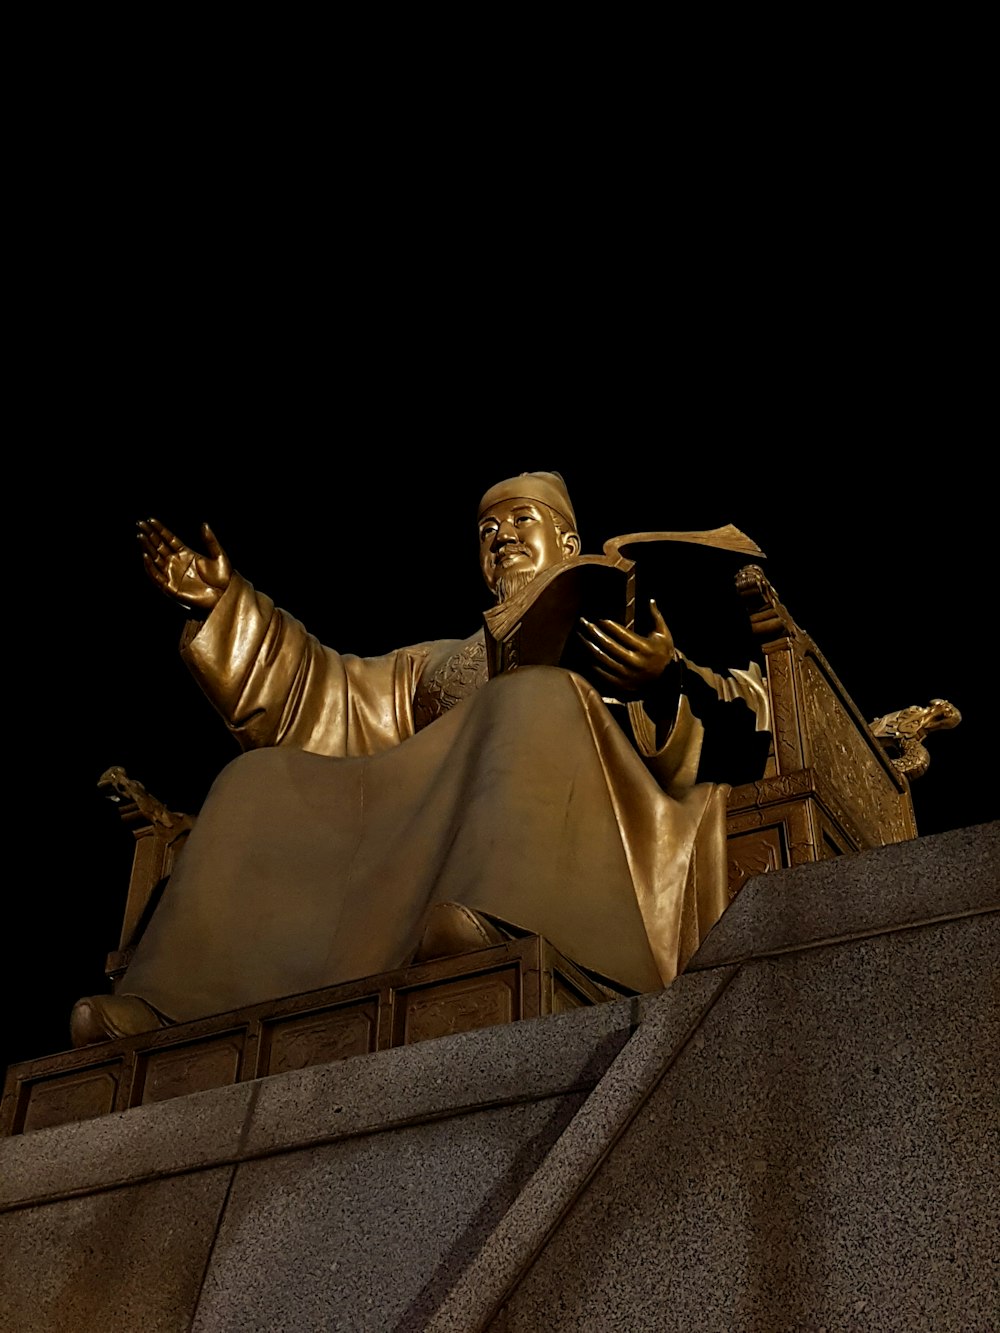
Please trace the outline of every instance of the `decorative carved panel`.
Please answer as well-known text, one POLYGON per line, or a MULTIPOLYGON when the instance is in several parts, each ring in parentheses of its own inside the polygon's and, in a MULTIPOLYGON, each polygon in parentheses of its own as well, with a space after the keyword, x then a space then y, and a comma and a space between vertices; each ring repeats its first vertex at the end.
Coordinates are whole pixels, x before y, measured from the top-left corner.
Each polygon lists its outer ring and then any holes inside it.
POLYGON ((21 1105, 18 1116, 20 1130, 27 1132, 75 1121, 84 1120, 108 1113, 113 1109, 121 1072, 120 1062, 97 1069, 82 1070, 62 1079, 44 1080, 25 1086, 22 1090, 21 1105))
POLYGON ((801 768, 804 762, 799 733, 799 724, 795 696, 794 676, 790 648, 784 646, 767 652, 766 667, 770 699, 774 740, 774 757, 779 773, 790 773, 801 768))
POLYGON ((158 1102, 176 1096, 237 1082, 245 1034, 241 1032, 199 1043, 151 1051, 142 1056, 137 1074, 137 1083, 141 1088, 140 1104, 158 1102))
POLYGON ((782 868, 785 863, 785 857, 781 824, 751 831, 730 839, 728 845, 729 893, 732 900, 748 879, 760 874, 782 868))
POLYGON ((377 999, 358 1006, 278 1019, 264 1025, 262 1040, 264 1051, 261 1062, 261 1074, 276 1074, 367 1053, 375 1049, 378 1011, 377 999))
POLYGON ((905 840, 910 833, 900 793, 856 722, 813 659, 806 656, 801 665, 803 704, 812 766, 826 775, 838 796, 862 828, 877 843, 885 844, 905 840))
POLYGON ((566 978, 555 973, 552 980, 552 1013, 568 1012, 593 1003, 593 999, 575 986, 571 985, 566 978))
POLYGON ((512 1021, 515 1015, 512 974, 499 972, 466 980, 444 982, 413 992, 399 992, 396 1000, 399 1010, 396 1021, 397 1032, 402 1028, 405 1044, 512 1021))

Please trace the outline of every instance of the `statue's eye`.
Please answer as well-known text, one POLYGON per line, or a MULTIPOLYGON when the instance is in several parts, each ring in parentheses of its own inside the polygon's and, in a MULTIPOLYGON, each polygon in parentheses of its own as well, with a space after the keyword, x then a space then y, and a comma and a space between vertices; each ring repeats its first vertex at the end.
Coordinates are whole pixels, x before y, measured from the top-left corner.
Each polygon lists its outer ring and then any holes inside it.
POLYGON ((480 533, 480 540, 482 541, 493 535, 497 530, 497 525, 492 523, 482 526, 480 533))
POLYGON ((515 518, 515 525, 522 525, 528 523, 536 522, 535 516, 526 514, 524 515, 520 515, 515 518))

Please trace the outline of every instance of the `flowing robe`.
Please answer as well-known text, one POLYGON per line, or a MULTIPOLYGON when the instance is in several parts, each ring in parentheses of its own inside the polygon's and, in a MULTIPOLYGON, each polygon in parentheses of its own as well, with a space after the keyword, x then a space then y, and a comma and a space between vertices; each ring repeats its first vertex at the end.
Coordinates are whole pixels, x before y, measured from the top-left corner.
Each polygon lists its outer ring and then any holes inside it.
MULTIPOLYGON (((236 574, 207 620, 190 625, 181 646, 186 662, 246 753, 226 767, 216 780, 118 990, 139 995, 175 1022, 335 984, 403 966, 412 959, 429 906, 454 900, 523 931, 542 934, 576 963, 625 988, 643 993, 670 984, 728 902, 724 832, 726 784, 697 781, 704 730, 686 689, 678 692, 673 724, 664 745, 638 703, 622 709, 624 728, 595 689, 578 675, 555 667, 531 666, 487 681, 482 636, 414 645, 377 658, 359 658, 324 647, 300 624, 236 574)), ((765 728, 763 683, 756 668, 722 677, 695 667, 686 673, 705 697, 739 711, 749 732, 765 728)))

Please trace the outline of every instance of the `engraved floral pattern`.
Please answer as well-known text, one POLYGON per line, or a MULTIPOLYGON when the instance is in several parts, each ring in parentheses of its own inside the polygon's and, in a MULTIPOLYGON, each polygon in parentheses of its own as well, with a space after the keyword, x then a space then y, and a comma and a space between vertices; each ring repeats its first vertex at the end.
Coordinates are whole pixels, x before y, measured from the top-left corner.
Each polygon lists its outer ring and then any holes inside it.
POLYGON ((481 637, 464 644, 433 672, 421 678, 414 699, 414 723, 417 731, 430 724, 487 682, 488 676, 485 643, 481 637))

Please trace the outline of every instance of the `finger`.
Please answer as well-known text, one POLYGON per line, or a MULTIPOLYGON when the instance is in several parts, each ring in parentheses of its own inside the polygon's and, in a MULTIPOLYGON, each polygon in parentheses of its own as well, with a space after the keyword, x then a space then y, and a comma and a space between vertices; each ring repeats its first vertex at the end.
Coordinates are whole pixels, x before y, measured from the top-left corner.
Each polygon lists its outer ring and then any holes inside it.
POLYGON ((609 677, 619 683, 632 678, 635 671, 641 669, 640 664, 631 660, 623 660, 610 654, 580 633, 579 637, 592 658, 596 669, 601 670, 609 677))
POLYGON ((202 536, 206 546, 207 553, 214 559, 224 558, 224 552, 213 531, 207 522, 203 522, 201 529, 202 536))
POLYGON ((605 654, 592 643, 584 639, 583 642, 588 652, 590 659, 590 668, 607 680, 611 681, 617 685, 621 685, 632 678, 630 670, 605 654))
POLYGON ((654 599, 650 599, 650 611, 653 618, 654 634, 669 636, 670 634, 667 624, 654 599))
POLYGON ((165 563, 168 552, 162 549, 155 535, 151 533, 139 531, 138 540, 143 549, 144 559, 148 559, 158 564, 165 563))
POLYGON ((149 531, 148 526, 141 522, 137 523, 137 531, 136 536, 137 540, 144 549, 151 552, 155 550, 155 540, 149 531))
POLYGON ((149 537, 154 542, 161 540, 163 534, 170 535, 169 531, 157 518, 152 517, 139 520, 137 524, 138 529, 149 537))
POLYGON ((597 664, 593 664, 589 669, 593 677, 610 687, 619 698, 632 697, 640 694, 646 682, 641 679, 637 679, 626 672, 618 672, 607 669, 597 664))
POLYGON ((647 641, 646 637, 629 629, 617 622, 609 620, 602 620, 596 625, 625 648, 634 651, 642 651, 647 641))
POLYGON ((144 548, 151 552, 155 551, 157 543, 159 539, 153 526, 155 520, 148 520, 142 519, 137 521, 137 538, 144 548))
POLYGON ((147 575, 159 588, 164 589, 166 588, 168 581, 166 573, 158 566, 154 560, 148 553, 143 553, 143 566, 147 575))
POLYGON ((642 638, 634 635, 635 642, 630 645, 621 641, 605 631, 602 627, 612 622, 601 622, 600 627, 583 619, 582 623, 589 633, 590 637, 580 635, 592 648, 595 643, 616 663, 629 664, 638 664, 638 654, 644 646, 642 638))
POLYGON ((630 692, 625 688, 626 682, 613 674, 604 670, 597 665, 592 668, 594 675, 602 680, 608 685, 612 687, 619 693, 626 693, 630 692))
POLYGON ((184 543, 168 528, 159 520, 152 517, 144 522, 140 521, 139 528, 146 527, 155 543, 175 552, 184 549, 184 543))

